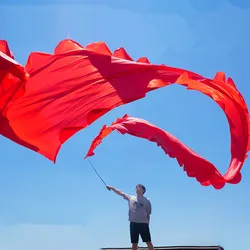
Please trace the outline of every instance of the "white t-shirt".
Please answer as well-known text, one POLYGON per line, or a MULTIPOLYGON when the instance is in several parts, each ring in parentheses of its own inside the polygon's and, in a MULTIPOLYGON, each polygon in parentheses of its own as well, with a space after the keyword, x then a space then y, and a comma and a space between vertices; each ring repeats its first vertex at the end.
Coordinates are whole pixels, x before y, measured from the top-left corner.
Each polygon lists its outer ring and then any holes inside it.
POLYGON ((149 223, 149 214, 151 214, 151 210, 152 210, 151 204, 148 198, 144 197, 145 196, 139 197, 131 195, 125 194, 124 199, 126 199, 128 201, 129 209, 129 220, 130 222, 145 223, 149 223))

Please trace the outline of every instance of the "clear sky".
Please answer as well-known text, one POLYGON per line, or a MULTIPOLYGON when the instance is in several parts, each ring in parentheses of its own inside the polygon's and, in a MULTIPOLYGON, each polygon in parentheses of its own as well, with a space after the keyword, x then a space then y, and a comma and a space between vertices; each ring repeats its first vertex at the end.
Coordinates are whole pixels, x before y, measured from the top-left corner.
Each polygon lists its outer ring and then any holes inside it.
MULTIPOLYGON (((168 131, 213 163, 224 173, 230 161, 230 141, 228 124, 224 113, 211 99, 195 91, 188 91, 180 86, 173 85, 150 93, 143 99, 116 109, 106 115, 84 130, 78 133, 63 145, 55 164, 38 154, 1 137, 0 194, 0 250, 96 250, 102 247, 123 247, 130 246, 127 202, 108 191, 84 158, 92 140, 104 124, 108 125, 126 113, 132 116, 143 118, 168 131)), ((250 37, 250 5, 248 0, 204 0, 124 1, 82 0, 80 4, 45 1, 17 1, 0 0, 0 38, 8 41, 17 61, 25 65, 28 55, 32 51, 52 52, 59 41, 68 37, 84 45, 97 41, 105 41, 112 50, 123 46, 134 59, 145 56, 153 63, 164 64, 190 70, 211 78, 219 71, 223 71, 233 79, 249 105, 250 101, 249 79, 250 37)), ((97 148, 95 156, 90 159, 107 183, 129 193, 134 193, 136 183, 143 183, 147 188, 146 196, 150 198, 152 205, 151 231, 154 245, 212 245, 221 244, 227 250, 250 249, 249 237, 250 233, 250 182, 249 159, 242 168, 243 180, 239 185, 228 185, 223 189, 218 191, 210 187, 202 187, 196 180, 188 178, 175 159, 169 159, 158 146, 145 140, 114 132, 97 148)))

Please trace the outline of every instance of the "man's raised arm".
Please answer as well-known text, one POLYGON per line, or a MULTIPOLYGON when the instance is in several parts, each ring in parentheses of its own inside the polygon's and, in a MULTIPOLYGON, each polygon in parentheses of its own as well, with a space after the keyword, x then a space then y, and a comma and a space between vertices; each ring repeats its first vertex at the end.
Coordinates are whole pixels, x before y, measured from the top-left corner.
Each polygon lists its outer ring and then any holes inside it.
POLYGON ((127 195, 123 192, 111 186, 106 186, 108 190, 110 190, 111 192, 111 190, 115 192, 117 194, 121 196, 126 199, 127 199, 127 195))

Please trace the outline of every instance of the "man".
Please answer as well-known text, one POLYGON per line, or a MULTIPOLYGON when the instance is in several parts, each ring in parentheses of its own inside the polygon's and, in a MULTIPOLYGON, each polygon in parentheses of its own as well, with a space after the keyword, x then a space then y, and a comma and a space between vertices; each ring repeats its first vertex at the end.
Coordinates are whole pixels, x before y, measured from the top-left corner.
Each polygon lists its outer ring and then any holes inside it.
POLYGON ((154 250, 154 248, 151 241, 151 236, 149 226, 151 210, 151 205, 150 200, 143 196, 146 191, 146 187, 139 183, 136 187, 136 196, 134 196, 126 194, 119 190, 111 186, 107 186, 107 189, 113 191, 117 194, 121 196, 128 201, 129 209, 130 232, 130 236, 132 245, 132 250, 136 250, 138 246, 139 236, 140 235, 142 239, 142 241, 146 243, 148 247, 148 250, 154 250))

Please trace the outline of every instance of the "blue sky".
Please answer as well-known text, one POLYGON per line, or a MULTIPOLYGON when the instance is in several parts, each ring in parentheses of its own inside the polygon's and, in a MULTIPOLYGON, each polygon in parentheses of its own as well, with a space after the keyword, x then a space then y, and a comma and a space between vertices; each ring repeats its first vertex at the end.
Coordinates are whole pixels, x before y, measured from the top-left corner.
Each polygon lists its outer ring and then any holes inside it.
MULTIPOLYGON (((132 116, 143 118, 170 132, 197 152, 211 161, 224 173, 230 161, 230 141, 228 123, 222 110, 209 98, 199 93, 175 85, 149 93, 146 98, 116 109, 106 115, 84 130, 78 133, 63 145, 55 165, 42 156, 1 137, 0 214, 0 250, 56 250, 81 249, 96 250, 102 247, 119 247, 130 246, 126 201, 106 190, 84 157, 93 139, 104 124, 109 124, 126 113, 132 116)), ((214 0, 124 1, 82 0, 80 4, 69 4, 65 1, 23 1, 22 5, 16 1, 0 0, 1 22, 0 38, 8 41, 17 61, 25 65, 28 56, 31 51, 52 52, 60 40, 70 37, 83 45, 96 41, 105 41, 112 50, 122 46, 135 59, 145 55, 153 63, 165 64, 194 71, 207 77, 213 77, 217 71, 223 71, 233 79, 249 106, 250 96, 248 79, 250 50, 250 5, 248 1, 232 0, 214 0)), ((154 144, 144 140, 114 132, 100 145, 91 161, 107 183, 129 193, 134 193, 136 183, 144 183, 147 188, 146 196, 150 198, 152 205, 151 233, 154 245, 208 245, 221 244, 226 250, 249 249, 250 217, 250 199, 249 192, 250 184, 249 159, 242 168, 243 180, 239 185, 228 185, 222 190, 215 190, 211 187, 203 187, 196 181, 187 177, 175 160, 168 157, 154 144)))

